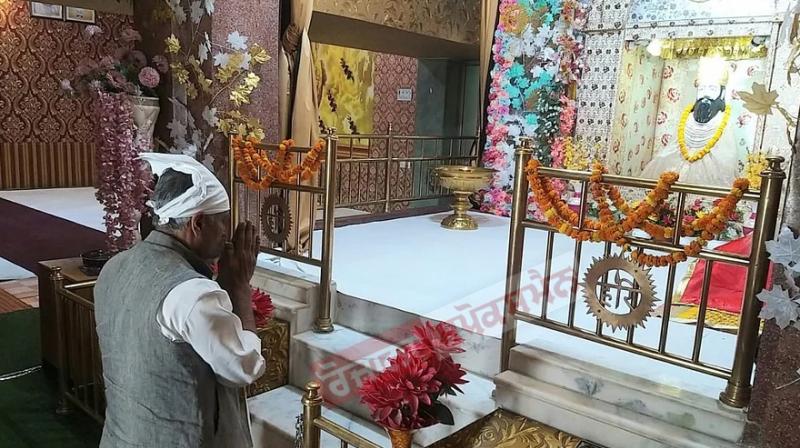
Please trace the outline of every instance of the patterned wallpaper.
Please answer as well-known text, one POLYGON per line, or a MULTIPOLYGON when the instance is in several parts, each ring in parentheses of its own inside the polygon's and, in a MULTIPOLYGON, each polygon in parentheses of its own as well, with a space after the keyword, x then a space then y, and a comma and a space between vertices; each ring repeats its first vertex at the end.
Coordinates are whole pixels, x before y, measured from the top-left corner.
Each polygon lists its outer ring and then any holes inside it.
POLYGON ((315 89, 319 104, 320 125, 336 128, 339 133, 351 133, 372 134, 374 126, 374 71, 375 53, 369 51, 323 44, 313 43, 312 50, 314 55, 315 89))
MULTIPOLYGON (((390 122, 396 135, 413 135, 415 131, 416 103, 416 91, 418 62, 415 58, 379 53, 371 53, 373 57, 373 78, 374 100, 372 120, 374 134, 387 134, 390 122), (413 92, 412 101, 404 102, 396 100, 398 88, 411 88, 413 92)), ((381 200, 385 198, 385 189, 386 169, 384 163, 361 162, 357 161, 340 165, 341 169, 339 203, 352 203, 381 200)), ((392 198, 406 197, 411 193, 412 179, 412 171, 395 161, 390 168, 391 194, 392 198)), ((414 153, 413 141, 395 140, 392 146, 392 157, 409 157, 414 153)), ((385 157, 387 145, 385 140, 372 141, 369 154, 374 157, 385 157)), ((356 208, 372 212, 383 212, 383 205, 356 206, 356 208)), ((407 204, 397 203, 393 209, 405 208, 407 204)), ((341 145, 350 145, 349 140, 340 140, 341 145)), ((339 129, 339 133, 348 133, 348 129, 339 129)), ((348 156, 348 149, 342 149, 344 156, 348 156)))
POLYGON ((612 173, 626 175, 638 175, 653 155, 656 121, 660 119, 658 111, 664 61, 658 58, 649 57, 643 47, 633 47, 625 50, 623 54, 616 101, 616 109, 610 149, 606 159, 612 173))
POLYGON ((92 143, 93 130, 88 99, 64 97, 60 90, 60 80, 71 77, 78 63, 88 57, 100 59, 101 55, 110 54, 121 45, 118 38, 123 27, 132 26, 132 19, 128 16, 98 13, 98 25, 105 31, 100 39, 88 40, 81 35, 85 25, 72 22, 30 17, 29 1, 9 0, 0 9, 0 143, 41 142, 51 143, 64 142, 92 143))
POLYGON ((480 0, 386 0, 382 1, 370 0, 316 0, 314 6, 315 11, 358 19, 403 30, 464 43, 477 43, 479 38, 480 16, 480 0))
POLYGON ((704 1, 688 0, 634 0, 631 11, 630 24, 637 22, 669 21, 697 19, 757 17, 774 15, 785 11, 789 0, 708 0, 704 1))

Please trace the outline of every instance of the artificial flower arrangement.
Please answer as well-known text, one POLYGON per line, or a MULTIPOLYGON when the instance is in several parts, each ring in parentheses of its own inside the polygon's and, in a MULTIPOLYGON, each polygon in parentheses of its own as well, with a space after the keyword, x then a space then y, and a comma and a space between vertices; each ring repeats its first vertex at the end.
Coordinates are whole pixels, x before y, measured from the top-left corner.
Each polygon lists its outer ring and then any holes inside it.
POLYGON ((274 311, 274 306, 271 299, 271 296, 267 293, 258 288, 253 288, 251 296, 252 302, 252 307, 255 319, 256 328, 262 328, 266 326, 272 318, 274 311))
MULTIPOLYGON (((175 85, 185 92, 185 99, 175 95, 169 99, 176 111, 180 111, 167 126, 170 132, 170 142, 159 141, 160 145, 172 153, 181 153, 196 158, 213 171, 216 158, 209 147, 217 136, 235 134, 261 142, 266 135, 259 119, 245 111, 243 107, 251 103, 251 96, 261 83, 260 69, 270 58, 265 49, 238 31, 231 31, 225 39, 214 40, 205 32, 215 10, 215 0, 165 0, 152 11, 154 21, 171 27, 174 32, 164 41, 170 69, 175 85), (228 98, 230 106, 219 106, 218 98, 228 98)), ((217 156, 227 156, 227 146, 224 153, 220 152, 217 156)), ((224 145, 215 145, 218 151, 224 145)))
POLYGON ((450 425, 454 424, 453 414, 440 399, 445 396, 463 393, 459 386, 468 383, 465 379, 466 372, 453 359, 452 355, 464 352, 461 347, 464 341, 452 326, 444 323, 436 324, 427 323, 412 329, 416 340, 397 352, 396 356, 389 359, 389 366, 383 371, 364 380, 360 390, 361 400, 369 409, 374 420, 386 429, 390 436, 399 432, 407 433, 440 423, 450 425))
MULTIPOLYGON (((92 94, 97 139, 96 162, 98 179, 96 197, 103 206, 106 231, 105 250, 92 250, 82 255, 85 267, 93 271, 99 267, 111 256, 132 246, 138 238, 138 226, 150 188, 152 180, 144 164, 137 160, 139 152, 150 149, 149 138, 138 132, 130 96, 155 96, 155 89, 161 81, 161 74, 167 71, 166 60, 161 56, 156 56, 150 61, 142 51, 134 49, 136 42, 141 41, 141 35, 131 27, 120 31, 121 46, 111 55, 107 55, 98 60, 83 60, 77 67, 74 80, 77 88, 73 87, 71 80, 62 80, 61 87, 69 96, 77 93, 92 94)), ((84 37, 91 40, 105 31, 97 25, 89 25, 84 28, 84 37)))
MULTIPOLYGON (((157 55, 150 59, 140 50, 132 48, 142 39, 140 33, 132 28, 126 28, 119 34, 124 45, 115 51, 114 55, 106 55, 98 61, 87 59, 80 62, 76 70, 76 76, 75 83, 80 93, 91 93, 99 91, 110 93, 122 93, 134 96, 157 97, 155 90, 161 82, 161 75, 168 71, 168 64, 163 55, 157 55)), ((103 29, 96 25, 89 25, 84 30, 84 35, 88 38, 93 38, 104 33, 103 29)), ((64 80, 61 87, 68 92, 73 92, 72 83, 68 80, 64 80)))
MULTIPOLYGON (((568 148, 575 125, 576 105, 570 93, 585 67, 582 29, 588 16, 589 2, 582 0, 502 0, 499 6, 499 20, 492 51, 494 66, 492 71, 487 118, 487 141, 482 160, 484 167, 496 169, 497 173, 489 189, 483 193, 482 211, 505 216, 510 214, 513 191, 514 153, 520 136, 533 136, 534 156, 546 166, 565 167, 568 148)), ((541 213, 531 199, 528 203, 529 214, 541 218, 541 213)), ((561 193, 567 189, 567 182, 556 182, 552 185, 561 193)))

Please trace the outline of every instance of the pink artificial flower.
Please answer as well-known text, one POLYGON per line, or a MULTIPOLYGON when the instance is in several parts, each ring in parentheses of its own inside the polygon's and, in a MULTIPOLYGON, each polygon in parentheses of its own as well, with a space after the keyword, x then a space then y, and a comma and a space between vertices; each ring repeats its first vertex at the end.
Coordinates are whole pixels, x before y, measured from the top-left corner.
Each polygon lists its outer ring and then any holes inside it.
POLYGON ((138 78, 141 84, 146 87, 151 88, 157 87, 160 82, 160 76, 157 70, 151 67, 143 67, 139 73, 138 78))
POLYGON ((83 30, 84 34, 88 37, 92 37, 96 35, 102 34, 103 32, 102 28, 96 25, 88 25, 83 30))
POLYGON ((82 77, 87 75, 97 68, 97 64, 93 61, 89 60, 82 60, 78 65, 75 72, 78 77, 82 77))
POLYGON ((159 72, 164 73, 168 72, 169 65, 167 59, 162 55, 155 55, 152 60, 153 64, 159 72))
POLYGON ((121 90, 125 90, 125 85, 128 83, 125 77, 118 71, 113 70, 106 73, 106 78, 110 85, 115 89, 121 90))
POLYGON ((60 82, 60 88, 65 92, 70 93, 74 92, 74 89, 71 84, 70 80, 66 79, 62 79, 60 82))
POLYGON ((142 37, 139 32, 132 28, 125 28, 120 35, 121 39, 126 42, 130 42, 141 41, 142 37))
POLYGON ((127 55, 127 59, 137 68, 144 68, 147 64, 147 57, 142 51, 138 50, 133 50, 127 55))

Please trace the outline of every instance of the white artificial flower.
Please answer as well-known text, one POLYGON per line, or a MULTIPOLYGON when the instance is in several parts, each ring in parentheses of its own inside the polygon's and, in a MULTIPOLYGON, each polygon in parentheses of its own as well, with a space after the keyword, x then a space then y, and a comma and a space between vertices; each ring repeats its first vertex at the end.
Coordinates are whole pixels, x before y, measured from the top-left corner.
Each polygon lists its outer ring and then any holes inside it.
POLYGON ((250 54, 248 53, 243 53, 242 63, 241 63, 239 68, 242 70, 249 70, 250 68, 250 63, 252 58, 250 54))
POLYGON ((198 148, 193 144, 189 144, 182 148, 181 153, 190 157, 195 158, 197 157, 198 148))
POLYGON ((211 127, 216 127, 219 122, 217 115, 217 108, 209 108, 207 105, 202 112, 202 116, 206 123, 211 127))
POLYGON ((521 129, 519 125, 515 124, 511 124, 509 125, 508 126, 508 135, 512 137, 517 137, 521 135, 521 129))
POLYGON ((207 153, 203 159, 202 164, 208 168, 212 173, 214 172, 214 168, 213 166, 215 159, 211 154, 207 153))
POLYGON ((209 52, 209 50, 205 43, 200 43, 198 47, 198 57, 199 61, 201 64, 205 62, 208 58, 209 52))
POLYGON ((186 137, 179 137, 174 139, 174 143, 175 147, 179 150, 177 151, 180 152, 188 145, 188 143, 185 138, 186 137))
POLYGON ((190 10, 191 21, 195 24, 199 24, 202 18, 204 11, 199 0, 196 0, 191 3, 190 10))
POLYGON ((206 11, 209 15, 213 13, 214 11, 214 0, 204 0, 204 6, 206 11))
POLYGON ((73 92, 74 90, 69 79, 62 79, 60 82, 60 86, 63 91, 68 92, 73 92))
POLYGON ((227 53, 221 53, 217 52, 213 57, 214 63, 215 66, 219 66, 223 67, 225 66, 229 63, 231 55, 227 53))
POLYGON ((226 41, 230 44, 233 49, 238 50, 243 50, 241 51, 248 49, 246 44, 248 37, 241 35, 238 31, 234 31, 229 34, 226 41))
POLYGON ((176 140, 185 139, 186 135, 186 129, 184 124, 177 121, 177 120, 173 119, 169 124, 168 122, 167 128, 170 129, 170 137, 176 140))
POLYGON ((194 130, 191 137, 192 141, 192 145, 196 147, 200 147, 202 144, 202 135, 200 131, 198 130, 194 130))

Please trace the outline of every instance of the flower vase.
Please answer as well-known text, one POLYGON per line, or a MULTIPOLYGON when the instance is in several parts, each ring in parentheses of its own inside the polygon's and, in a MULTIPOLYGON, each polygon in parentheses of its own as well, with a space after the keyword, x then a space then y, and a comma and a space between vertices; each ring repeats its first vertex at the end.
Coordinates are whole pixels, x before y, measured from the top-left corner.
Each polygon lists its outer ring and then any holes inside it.
POLYGON ((153 136, 156 123, 160 110, 159 103, 159 99, 155 97, 130 96, 134 123, 137 129, 137 138, 144 143, 143 146, 147 148, 152 147, 153 136))
POLYGON ((387 428, 385 428, 390 440, 392 448, 411 448, 413 440, 413 430, 398 430, 387 428))

